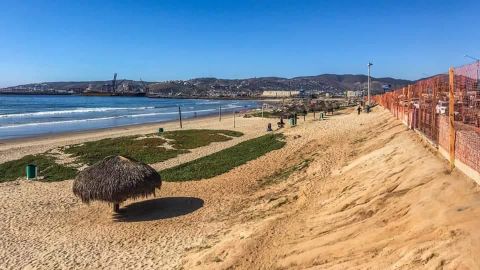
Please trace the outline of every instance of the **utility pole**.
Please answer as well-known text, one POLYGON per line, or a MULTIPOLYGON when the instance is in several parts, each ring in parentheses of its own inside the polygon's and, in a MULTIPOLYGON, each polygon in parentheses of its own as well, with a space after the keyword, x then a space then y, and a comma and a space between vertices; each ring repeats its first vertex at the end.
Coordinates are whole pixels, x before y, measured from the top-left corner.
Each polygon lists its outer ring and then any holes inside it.
POLYGON ((371 79, 370 77, 371 73, 371 66, 373 65, 370 61, 368 64, 368 77, 367 94, 368 95, 367 102, 369 107, 371 103, 370 102, 370 87, 371 81, 370 83, 371 79))

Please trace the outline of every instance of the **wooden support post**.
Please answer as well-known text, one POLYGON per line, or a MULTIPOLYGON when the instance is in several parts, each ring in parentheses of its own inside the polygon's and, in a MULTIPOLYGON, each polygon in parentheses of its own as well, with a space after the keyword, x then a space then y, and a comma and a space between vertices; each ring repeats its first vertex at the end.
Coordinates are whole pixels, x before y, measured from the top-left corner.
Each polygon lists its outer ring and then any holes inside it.
POLYGON ((221 121, 222 111, 222 109, 220 105, 219 107, 219 123, 221 121))
POLYGON ((399 118, 399 99, 397 95, 396 100, 396 117, 398 121, 399 118))
POLYGON ((410 114, 411 100, 411 96, 410 98, 411 92, 411 85, 408 85, 407 90, 407 115, 408 113, 407 121, 407 125, 410 129, 411 126, 410 119, 410 114))
POLYGON ((235 129, 236 125, 236 113, 237 112, 233 111, 233 126, 235 129))
POLYGON ((440 85, 437 78, 433 83, 432 103, 431 107, 430 132, 431 136, 436 143, 438 144, 438 131, 436 121, 437 123, 436 108, 436 107, 438 103, 437 92, 440 85))
POLYGON ((454 110, 456 109, 454 108, 455 102, 455 88, 454 84, 455 82, 454 78, 455 74, 454 69, 452 66, 449 70, 449 143, 450 165, 450 170, 453 170, 455 166, 455 135, 454 118, 455 114, 454 110))
POLYGON ((182 121, 181 108, 182 107, 178 106, 179 118, 180 128, 183 128, 182 121))
MULTIPOLYGON (((403 123, 405 121, 405 117, 406 111, 407 110, 408 113, 408 107, 407 105, 407 109, 404 107, 406 107, 405 104, 406 100, 408 102, 408 87, 403 87, 403 94, 402 111, 402 119, 401 119, 403 123)), ((406 104, 408 105, 408 103, 406 104)))
POLYGON ((120 210, 119 205, 119 203, 114 203, 113 207, 113 211, 116 213, 119 213, 120 212, 119 208, 120 210))

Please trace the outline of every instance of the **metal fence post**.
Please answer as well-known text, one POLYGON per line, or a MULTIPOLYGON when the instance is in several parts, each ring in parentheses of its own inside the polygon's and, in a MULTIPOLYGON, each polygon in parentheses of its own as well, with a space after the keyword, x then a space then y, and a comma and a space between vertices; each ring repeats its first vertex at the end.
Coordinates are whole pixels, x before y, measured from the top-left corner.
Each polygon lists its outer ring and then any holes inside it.
POLYGON ((454 84, 455 80, 454 81, 455 72, 453 67, 452 66, 449 70, 449 143, 450 165, 450 170, 453 170, 455 166, 455 138, 454 117, 455 111, 454 113, 455 107, 454 108, 455 101, 455 95, 454 97, 455 88, 454 84))

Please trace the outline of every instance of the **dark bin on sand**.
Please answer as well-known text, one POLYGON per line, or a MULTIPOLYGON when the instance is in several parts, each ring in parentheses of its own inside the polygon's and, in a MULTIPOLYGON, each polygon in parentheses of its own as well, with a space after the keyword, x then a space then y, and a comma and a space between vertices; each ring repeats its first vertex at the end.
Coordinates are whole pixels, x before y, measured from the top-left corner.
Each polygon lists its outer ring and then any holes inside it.
POLYGON ((27 179, 33 179, 37 177, 37 166, 33 164, 28 164, 26 167, 26 173, 27 179))

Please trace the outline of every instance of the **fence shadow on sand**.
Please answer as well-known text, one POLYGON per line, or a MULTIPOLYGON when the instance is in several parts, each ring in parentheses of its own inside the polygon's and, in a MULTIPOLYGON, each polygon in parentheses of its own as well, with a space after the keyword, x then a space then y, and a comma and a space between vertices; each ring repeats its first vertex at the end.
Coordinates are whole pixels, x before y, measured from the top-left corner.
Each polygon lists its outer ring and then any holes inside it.
POLYGON ((204 203, 203 199, 192 197, 167 197, 163 198, 159 198, 137 202, 127 205, 121 209, 121 212, 114 215, 114 220, 121 222, 132 222, 149 221, 165 219, 186 215, 191 213, 203 207, 204 203))

